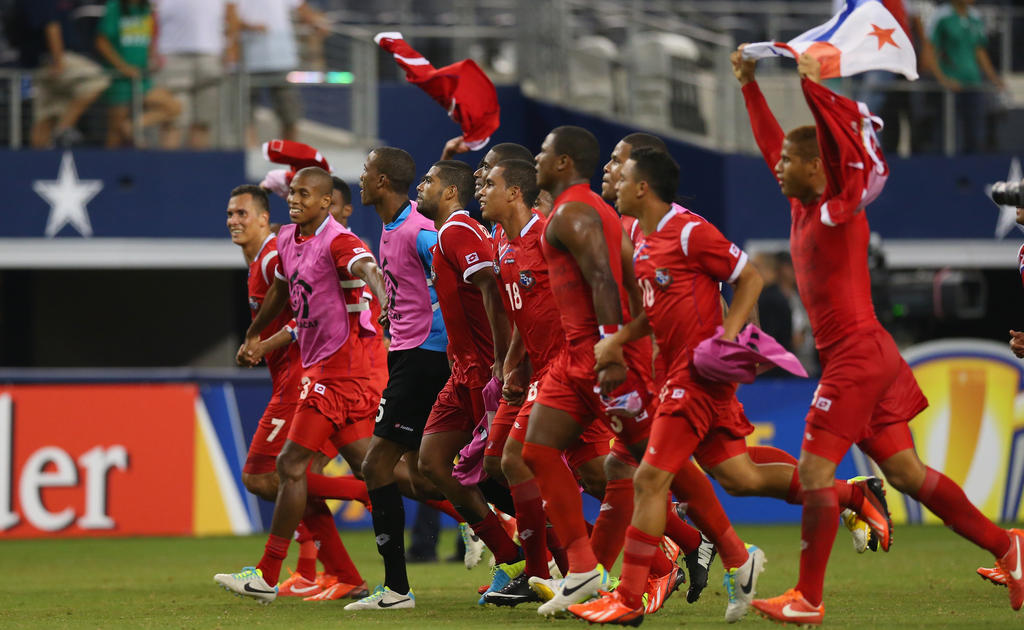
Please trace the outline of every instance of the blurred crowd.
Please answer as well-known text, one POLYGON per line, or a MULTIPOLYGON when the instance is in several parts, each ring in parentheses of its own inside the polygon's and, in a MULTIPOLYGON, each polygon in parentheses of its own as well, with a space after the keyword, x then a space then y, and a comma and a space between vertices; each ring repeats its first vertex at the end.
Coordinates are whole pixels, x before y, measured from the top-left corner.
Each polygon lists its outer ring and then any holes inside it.
MULTIPOLYGON (((296 88, 285 80, 286 73, 300 66, 294 21, 304 24, 314 36, 322 39, 328 30, 323 15, 303 0, 11 0, 3 13, 3 31, 9 47, 16 53, 13 66, 32 71, 32 124, 29 143, 36 148, 77 146, 86 140, 80 126, 84 114, 95 106, 105 108, 105 146, 116 147, 151 144, 163 148, 205 149, 211 146, 211 137, 224 112, 224 74, 237 70, 245 71, 251 83, 250 100, 253 106, 268 99, 281 127, 277 136, 292 139, 302 115, 302 103, 296 88)), ((250 120, 249 143, 256 143, 250 120)))

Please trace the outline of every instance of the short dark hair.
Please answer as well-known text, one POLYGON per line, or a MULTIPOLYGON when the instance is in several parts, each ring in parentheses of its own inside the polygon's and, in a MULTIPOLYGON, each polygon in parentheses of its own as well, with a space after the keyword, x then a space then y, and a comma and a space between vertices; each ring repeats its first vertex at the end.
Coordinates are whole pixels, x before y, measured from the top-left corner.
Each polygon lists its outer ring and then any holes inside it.
POLYGON ((325 170, 317 166, 310 166, 301 169, 295 174, 292 181, 300 177, 308 177, 313 179, 318 190, 322 191, 322 194, 330 195, 333 190, 333 185, 331 175, 325 170))
POLYGON ((643 132, 633 132, 625 137, 621 140, 630 146, 631 151, 642 148, 649 148, 668 153, 668 148, 664 141, 660 138, 651 134, 643 132))
POLYGON ((591 178, 597 170, 600 159, 600 145, 593 133, 581 127, 567 125, 555 128, 551 133, 554 138, 554 150, 557 155, 566 155, 572 159, 577 174, 587 179, 591 178))
POLYGON ((673 203, 679 182, 680 169, 678 165, 668 153, 649 147, 644 147, 632 151, 629 159, 635 162, 635 178, 639 181, 646 181, 657 196, 666 203, 673 203))
POLYGON ((812 125, 805 125, 793 129, 786 134, 785 138, 790 144, 795 154, 802 159, 807 160, 820 157, 820 151, 818 143, 816 126, 812 125))
POLYGON ((374 164, 379 173, 386 175, 389 179, 390 187, 393 192, 408 194, 410 188, 416 177, 416 165, 411 155, 402 149, 391 147, 380 147, 372 150, 376 157, 374 164))
POLYGON ((540 190, 536 180, 536 168, 533 162, 520 159, 506 159, 497 163, 494 168, 501 167, 503 171, 503 177, 507 187, 519 187, 523 200, 527 206, 533 208, 540 190))
POLYGON ((332 181, 334 190, 340 192, 342 200, 342 205, 347 205, 351 203, 351 191, 349 185, 337 176, 332 176, 332 181))
POLYGON ((494 145, 490 150, 496 154, 497 158, 497 162, 508 160, 523 160, 528 162, 532 162, 534 158, 534 154, 529 149, 522 145, 516 143, 507 142, 494 145))
POLYGON ((441 160, 432 165, 437 169, 440 182, 443 187, 455 186, 458 192, 458 202, 463 207, 467 206, 473 198, 475 187, 474 169, 464 162, 456 160, 441 160))
POLYGON ((230 194, 230 198, 247 194, 252 196, 253 200, 256 201, 257 205, 262 212, 269 213, 269 200, 266 191, 258 185, 249 184, 245 184, 235 187, 230 194))

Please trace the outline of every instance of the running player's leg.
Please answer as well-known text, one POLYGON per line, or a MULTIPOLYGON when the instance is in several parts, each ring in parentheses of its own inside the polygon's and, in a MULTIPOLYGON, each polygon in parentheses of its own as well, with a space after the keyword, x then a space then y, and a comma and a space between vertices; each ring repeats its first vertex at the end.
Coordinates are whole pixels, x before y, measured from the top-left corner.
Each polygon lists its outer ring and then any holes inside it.
POLYGON ((634 459, 617 439, 615 444, 604 461, 606 479, 605 490, 600 509, 590 536, 590 542, 599 563, 606 567, 612 567, 617 559, 624 544, 626 531, 634 512, 634 474, 637 470, 634 459))

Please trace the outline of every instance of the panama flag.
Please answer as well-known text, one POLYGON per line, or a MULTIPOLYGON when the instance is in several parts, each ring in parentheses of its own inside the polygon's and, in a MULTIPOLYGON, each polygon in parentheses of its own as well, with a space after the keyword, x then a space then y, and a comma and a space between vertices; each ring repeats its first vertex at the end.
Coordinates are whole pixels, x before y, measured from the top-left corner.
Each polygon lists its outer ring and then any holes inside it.
POLYGON ((910 40, 898 22, 879 0, 846 0, 843 10, 827 22, 800 35, 786 43, 778 42, 760 42, 744 46, 743 54, 746 58, 757 59, 779 56, 797 57, 805 52, 820 61, 822 68, 821 79, 853 75, 872 70, 885 70, 902 74, 910 80, 917 80, 916 55, 910 40))

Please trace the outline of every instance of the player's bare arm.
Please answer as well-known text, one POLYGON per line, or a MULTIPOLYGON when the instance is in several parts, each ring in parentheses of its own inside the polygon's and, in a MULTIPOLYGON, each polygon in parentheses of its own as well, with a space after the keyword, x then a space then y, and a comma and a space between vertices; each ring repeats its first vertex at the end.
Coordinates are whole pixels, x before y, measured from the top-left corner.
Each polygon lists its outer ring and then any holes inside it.
MULTIPOLYGON (((360 278, 365 282, 381 305, 387 305, 388 303, 382 271, 372 258, 367 257, 359 259, 352 263, 350 270, 352 274, 360 278)), ((387 310, 382 307, 382 319, 387 310)))
POLYGON ((746 324, 756 305, 763 287, 763 277, 753 264, 746 264, 733 284, 734 294, 731 306, 723 321, 724 331, 721 338, 728 341, 733 341, 746 324))
POLYGON ((1009 330, 1010 338, 1010 347, 1017 358, 1024 358, 1024 332, 1009 330))
POLYGON ((440 160, 446 160, 451 159, 457 154, 465 153, 471 150, 465 142, 463 136, 459 135, 448 140, 445 144, 441 155, 440 160))
POLYGON ((492 267, 488 266, 477 271, 470 276, 469 281, 479 289, 491 329, 494 348, 494 365, 492 369, 493 376, 499 379, 503 377, 504 365, 512 334, 511 325, 504 307, 498 283, 492 267))
POLYGON ((260 334, 284 309, 288 300, 288 283, 280 278, 276 277, 273 283, 269 288, 259 311, 251 323, 245 334, 245 346, 252 348, 260 341, 260 334))
POLYGON ((294 339, 291 328, 286 326, 270 337, 264 340, 257 342, 254 346, 250 347, 243 346, 240 350, 236 360, 241 367, 254 367, 262 360, 265 355, 285 347, 292 343, 294 339))
POLYGON ((631 317, 636 317, 643 312, 642 292, 634 273, 633 262, 634 247, 627 234, 623 230, 621 249, 622 281, 628 296, 630 312, 631 317))
MULTIPOLYGON (((572 202, 561 205, 553 212, 548 225, 548 237, 572 254, 584 279, 590 288, 598 326, 622 326, 623 318, 618 287, 610 266, 610 253, 605 242, 602 222, 594 209, 583 203, 572 202)), ((599 370, 598 381, 604 391, 610 391, 626 380, 627 369, 624 364, 611 364, 599 370)))
POLYGON ((526 388, 529 384, 530 372, 530 365, 518 327, 514 327, 504 364, 503 375, 503 385, 502 394, 506 401, 513 405, 522 405, 526 388))
POLYGON ((654 332, 645 312, 641 312, 636 318, 613 335, 608 336, 598 342, 594 347, 595 363, 595 371, 599 371, 605 367, 615 364, 622 365, 626 364, 622 348, 628 343, 650 335, 654 332))

